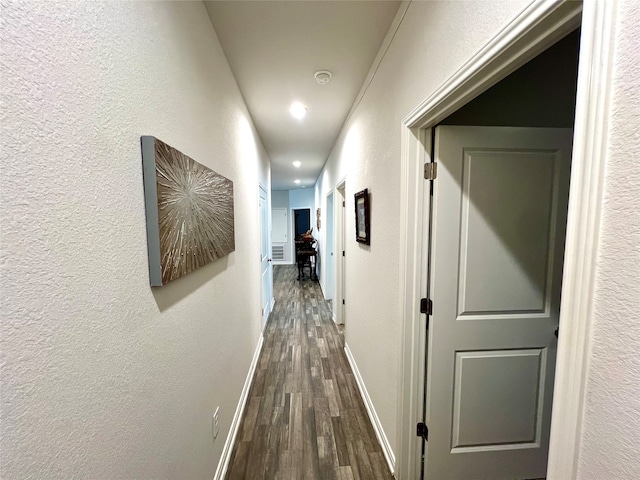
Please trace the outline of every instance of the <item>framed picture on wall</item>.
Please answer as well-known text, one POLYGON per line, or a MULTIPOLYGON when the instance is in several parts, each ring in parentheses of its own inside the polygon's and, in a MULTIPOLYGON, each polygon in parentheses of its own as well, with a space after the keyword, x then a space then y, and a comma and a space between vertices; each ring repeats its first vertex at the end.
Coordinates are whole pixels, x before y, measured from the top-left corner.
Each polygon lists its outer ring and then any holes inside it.
POLYGON ((370 235, 369 202, 369 196, 368 189, 364 189, 354 195, 355 199, 355 211, 356 241, 370 246, 370 235))

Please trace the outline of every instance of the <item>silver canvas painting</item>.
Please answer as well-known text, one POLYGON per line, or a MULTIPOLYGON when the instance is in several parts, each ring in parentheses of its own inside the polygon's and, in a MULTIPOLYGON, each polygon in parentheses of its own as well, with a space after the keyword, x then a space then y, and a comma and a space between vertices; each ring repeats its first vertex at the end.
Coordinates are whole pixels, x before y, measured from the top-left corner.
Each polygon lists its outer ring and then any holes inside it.
POLYGON ((161 286, 230 253, 235 250, 233 185, 232 181, 197 162, 172 147, 152 136, 141 136, 142 149, 150 280, 152 286, 161 286))

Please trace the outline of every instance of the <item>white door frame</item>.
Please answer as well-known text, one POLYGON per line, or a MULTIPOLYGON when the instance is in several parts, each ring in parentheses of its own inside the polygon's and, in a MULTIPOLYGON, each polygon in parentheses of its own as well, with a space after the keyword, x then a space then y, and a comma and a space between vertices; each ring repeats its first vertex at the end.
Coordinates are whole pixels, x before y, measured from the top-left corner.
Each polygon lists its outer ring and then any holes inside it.
POLYGON ((345 208, 342 204, 342 200, 346 202, 346 180, 344 179, 337 183, 334 192, 337 192, 337 196, 334 195, 334 251, 337 252, 338 258, 334 265, 335 273, 335 281, 334 285, 335 291, 335 300, 336 306, 334 311, 335 315, 335 322, 338 324, 345 324, 345 306, 343 303, 345 296, 346 271, 344 258, 342 252, 346 250, 346 221, 345 208))
POLYGON ((396 475, 398 480, 412 480, 419 477, 420 456, 415 433, 416 423, 422 420, 421 390, 424 379, 425 338, 423 317, 419 312, 419 300, 425 291, 427 240, 423 225, 429 203, 427 182, 422 179, 422 166, 428 159, 431 127, 537 55, 578 26, 582 26, 580 48, 569 209, 568 214, 560 327, 552 419, 550 452, 547 476, 548 480, 572 480, 576 478, 581 438, 593 299, 595 291, 595 267, 607 143, 615 19, 615 2, 587 0, 583 3, 545 0, 532 3, 432 95, 414 109, 402 122, 401 167, 401 226, 400 279, 403 325, 397 423, 398 449, 396 475))

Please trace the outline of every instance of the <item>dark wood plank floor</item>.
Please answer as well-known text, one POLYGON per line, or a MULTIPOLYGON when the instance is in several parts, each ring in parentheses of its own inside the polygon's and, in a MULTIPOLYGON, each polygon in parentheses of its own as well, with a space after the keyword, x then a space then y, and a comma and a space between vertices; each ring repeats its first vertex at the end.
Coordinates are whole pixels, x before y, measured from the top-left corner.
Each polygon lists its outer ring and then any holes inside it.
POLYGON ((274 266, 275 307, 267 324, 263 348, 231 458, 227 480, 252 479, 310 480, 314 479, 347 480, 388 480, 393 479, 371 425, 343 349, 344 340, 332 320, 329 304, 324 299, 318 283, 308 280, 297 281, 297 270, 295 266, 274 266))

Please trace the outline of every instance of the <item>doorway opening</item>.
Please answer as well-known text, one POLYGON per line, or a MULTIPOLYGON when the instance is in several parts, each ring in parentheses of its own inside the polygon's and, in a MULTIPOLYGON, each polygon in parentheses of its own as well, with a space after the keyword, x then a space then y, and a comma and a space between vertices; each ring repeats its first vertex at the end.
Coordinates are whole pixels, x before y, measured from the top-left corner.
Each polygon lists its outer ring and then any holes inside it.
POLYGON ((428 442, 422 442, 421 478, 490 479, 545 478, 548 457, 566 221, 576 93, 580 31, 576 30, 430 129, 432 142, 428 156, 437 163, 440 175, 432 180, 425 275, 427 284, 426 299, 438 308, 426 311, 431 325, 425 333, 423 419, 431 434, 428 442))
POLYGON ((307 233, 311 228, 310 209, 293 209, 294 217, 294 239, 299 240, 303 234, 307 233))
MULTIPOLYGON (((602 205, 602 191, 607 125, 603 110, 608 107, 611 82, 612 41, 609 35, 614 26, 613 8, 604 4, 585 4, 571 3, 533 6, 525 10, 510 24, 490 41, 454 75, 403 120, 402 139, 402 239, 401 288, 403 295, 402 385, 398 415, 399 439, 397 474, 399 479, 420 478, 421 457, 416 440, 416 418, 420 418, 421 399, 424 386, 424 365, 419 362, 425 358, 426 321, 416 307, 426 290, 425 270, 427 249, 422 248, 430 233, 422 221, 431 207, 430 183, 421 180, 432 168, 426 169, 423 164, 433 162, 430 156, 433 128, 461 107, 577 28, 582 28, 576 107, 570 206, 568 214, 560 326, 565 329, 559 340, 556 390, 554 398, 550 453, 547 474, 555 478, 573 478, 577 470, 576 457, 579 446, 585 387, 585 366, 588 358, 589 294, 594 291, 594 268, 589 256, 599 231, 591 222, 596 222, 602 205)), ((427 317, 432 334, 435 315, 427 317)), ((438 307, 434 304, 432 312, 437 313, 438 307)), ((438 167, 438 179, 442 173, 438 167)))

